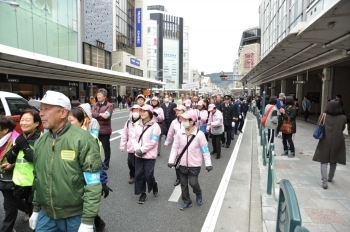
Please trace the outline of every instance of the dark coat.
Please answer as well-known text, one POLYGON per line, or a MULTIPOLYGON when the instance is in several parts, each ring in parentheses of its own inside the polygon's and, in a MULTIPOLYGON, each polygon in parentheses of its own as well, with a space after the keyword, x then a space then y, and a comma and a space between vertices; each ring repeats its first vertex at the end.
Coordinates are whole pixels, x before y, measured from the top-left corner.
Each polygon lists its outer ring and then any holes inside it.
POLYGON ((240 115, 242 115, 242 103, 240 101, 236 101, 233 105, 234 110, 233 117, 238 118, 239 118, 240 115))
POLYGON ((99 134, 102 135, 111 135, 112 131, 111 123, 111 119, 113 112, 113 104, 110 103, 106 101, 102 104, 100 103, 96 103, 92 108, 92 117, 96 119, 98 122, 100 126, 99 134), (106 119, 103 118, 98 115, 101 113, 105 113, 107 111, 111 114, 109 115, 111 116, 106 119))
POLYGON ((229 104, 227 108, 225 102, 222 102, 220 108, 223 110, 221 111, 223 115, 223 122, 225 126, 232 126, 232 122, 233 118, 234 108, 232 104, 229 104))
POLYGON ((346 158, 345 139, 343 133, 344 128, 345 130, 345 125, 347 122, 347 117, 343 115, 333 116, 327 114, 324 126, 324 132, 323 136, 319 141, 314 154, 313 161, 317 161, 323 163, 337 163, 346 165, 346 158))
POLYGON ((292 132, 293 134, 296 133, 296 121, 297 113, 295 107, 293 106, 288 105, 285 109, 285 113, 283 114, 282 115, 283 121, 289 120, 288 119, 289 117, 291 124, 292 122, 292 132))
MULTIPOLYGON (((176 117, 176 116, 174 108, 176 108, 177 105, 174 103, 170 103, 169 101, 168 109, 169 107, 170 120, 173 121, 176 117)), ((161 107, 163 109, 164 113, 164 118, 165 116, 166 110, 166 106, 164 102, 163 104, 162 102, 161 107)))

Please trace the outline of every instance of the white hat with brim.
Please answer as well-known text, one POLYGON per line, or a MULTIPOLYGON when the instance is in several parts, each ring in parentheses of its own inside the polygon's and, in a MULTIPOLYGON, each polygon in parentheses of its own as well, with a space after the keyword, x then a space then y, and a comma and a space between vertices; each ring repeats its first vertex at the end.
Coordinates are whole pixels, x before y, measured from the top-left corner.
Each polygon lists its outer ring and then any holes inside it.
POLYGON ((46 92, 44 96, 41 100, 40 102, 44 104, 52 105, 56 106, 60 106, 70 111, 71 111, 71 104, 69 98, 62 93, 50 90, 46 92))

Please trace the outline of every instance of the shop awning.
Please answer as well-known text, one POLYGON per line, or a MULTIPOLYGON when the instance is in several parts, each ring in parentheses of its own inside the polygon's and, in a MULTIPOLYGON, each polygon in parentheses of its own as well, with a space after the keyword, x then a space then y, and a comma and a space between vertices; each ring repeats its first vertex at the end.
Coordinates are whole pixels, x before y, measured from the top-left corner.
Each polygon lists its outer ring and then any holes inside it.
POLYGON ((128 73, 118 72, 69 61, 35 53, 7 46, 3 45, 0 45, 0 73, 16 75, 29 76, 41 78, 57 79, 69 81, 90 82, 94 83, 114 85, 120 85, 143 88, 149 88, 162 86, 163 82, 158 81, 147 78, 135 76, 128 73))
POLYGON ((260 61, 252 70, 242 77, 241 81, 257 85, 299 74, 307 70, 311 70, 322 67, 326 67, 338 62, 350 59, 350 29, 349 25, 350 19, 350 1, 346 0, 337 0, 333 2, 316 17, 309 22, 302 22, 295 26, 285 38, 281 41, 264 57, 260 61))

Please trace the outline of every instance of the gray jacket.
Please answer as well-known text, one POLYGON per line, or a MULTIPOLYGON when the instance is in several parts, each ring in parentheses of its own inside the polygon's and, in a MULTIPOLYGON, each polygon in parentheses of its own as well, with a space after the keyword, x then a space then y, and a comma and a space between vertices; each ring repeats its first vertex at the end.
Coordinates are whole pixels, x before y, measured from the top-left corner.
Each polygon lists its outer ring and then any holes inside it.
POLYGON ((265 128, 268 129, 276 129, 278 124, 278 115, 277 117, 278 110, 276 106, 268 104, 265 108, 264 115, 268 112, 271 106, 273 106, 272 110, 269 113, 267 117, 267 119, 265 123, 265 128))

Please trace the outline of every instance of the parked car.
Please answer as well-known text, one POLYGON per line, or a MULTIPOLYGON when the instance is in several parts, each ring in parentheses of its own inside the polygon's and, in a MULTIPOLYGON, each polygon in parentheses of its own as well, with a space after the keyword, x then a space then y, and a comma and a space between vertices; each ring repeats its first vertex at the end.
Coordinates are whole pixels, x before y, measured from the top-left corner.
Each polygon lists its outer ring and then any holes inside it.
POLYGON ((20 113, 26 109, 30 108, 38 110, 34 107, 30 105, 29 105, 28 101, 19 95, 12 93, 8 92, 0 91, 0 113, 1 115, 10 116, 13 118, 16 123, 16 131, 20 133, 22 132, 21 128, 19 124, 20 113))

